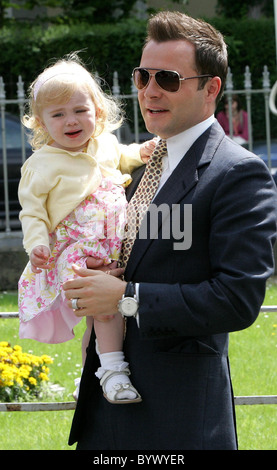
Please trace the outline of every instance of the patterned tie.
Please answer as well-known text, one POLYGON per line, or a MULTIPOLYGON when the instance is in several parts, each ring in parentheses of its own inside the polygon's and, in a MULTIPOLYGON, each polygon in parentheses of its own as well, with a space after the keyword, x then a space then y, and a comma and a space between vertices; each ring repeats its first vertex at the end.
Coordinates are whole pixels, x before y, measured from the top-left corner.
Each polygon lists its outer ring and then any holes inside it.
POLYGON ((162 159, 167 153, 166 140, 160 140, 157 145, 148 162, 143 176, 136 190, 127 207, 127 223, 125 229, 125 237, 122 244, 120 263, 121 267, 126 267, 135 239, 140 227, 143 218, 154 196, 158 187, 162 172, 162 159))

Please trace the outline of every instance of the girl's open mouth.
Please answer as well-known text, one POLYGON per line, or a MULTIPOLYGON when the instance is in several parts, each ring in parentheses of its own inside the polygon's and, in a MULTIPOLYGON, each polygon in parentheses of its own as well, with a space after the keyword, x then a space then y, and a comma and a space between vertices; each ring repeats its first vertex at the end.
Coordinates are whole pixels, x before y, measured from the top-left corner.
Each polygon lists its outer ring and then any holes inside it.
POLYGON ((76 137, 83 131, 81 130, 77 130, 79 131, 66 132, 65 135, 72 138, 76 137))

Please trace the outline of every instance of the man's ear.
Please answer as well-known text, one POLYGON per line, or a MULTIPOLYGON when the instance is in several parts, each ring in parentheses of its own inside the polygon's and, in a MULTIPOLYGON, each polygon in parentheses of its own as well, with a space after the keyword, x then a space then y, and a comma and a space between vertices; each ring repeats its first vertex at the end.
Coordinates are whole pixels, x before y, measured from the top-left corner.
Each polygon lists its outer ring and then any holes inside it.
POLYGON ((213 77, 209 80, 208 81, 206 85, 207 95, 208 99, 212 101, 216 101, 216 99, 221 89, 221 82, 222 84, 220 77, 216 76, 214 77, 213 77))

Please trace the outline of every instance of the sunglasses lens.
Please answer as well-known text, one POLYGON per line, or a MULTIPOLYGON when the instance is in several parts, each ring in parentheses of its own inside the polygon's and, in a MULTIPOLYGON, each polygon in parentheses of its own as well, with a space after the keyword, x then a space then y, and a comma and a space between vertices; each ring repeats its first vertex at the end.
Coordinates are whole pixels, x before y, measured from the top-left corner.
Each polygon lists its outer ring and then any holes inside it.
POLYGON ((150 76, 148 71, 144 69, 135 69, 134 74, 134 82, 136 87, 140 90, 147 86, 149 80, 149 76, 150 76))
MULTIPOLYGON (((178 92, 180 85, 179 76, 177 72, 171 71, 161 70, 155 73, 155 79, 157 83, 163 90, 171 92, 178 92)), ((145 88, 148 84, 150 76, 149 70, 141 68, 134 69, 133 77, 135 85, 137 89, 141 90, 145 88)))
POLYGON ((173 92, 175 92, 179 90, 180 83, 179 81, 179 77, 177 73, 173 71, 167 71, 163 70, 158 72, 157 72, 155 76, 157 82, 160 87, 166 91, 173 92))

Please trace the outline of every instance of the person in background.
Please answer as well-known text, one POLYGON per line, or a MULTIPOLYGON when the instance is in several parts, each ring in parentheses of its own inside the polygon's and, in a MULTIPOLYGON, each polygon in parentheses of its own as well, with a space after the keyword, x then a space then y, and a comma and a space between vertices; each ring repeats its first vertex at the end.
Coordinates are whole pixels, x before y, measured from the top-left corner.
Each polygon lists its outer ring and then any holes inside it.
MULTIPOLYGON (((241 145, 246 144, 249 138, 248 129, 248 115, 246 111, 242 109, 239 97, 238 95, 232 95, 232 118, 233 134, 232 139, 241 145)), ((224 130, 226 135, 230 135, 229 114, 229 108, 228 99, 229 98, 225 97, 224 102, 224 109, 217 114, 216 117, 218 121, 224 130)))

